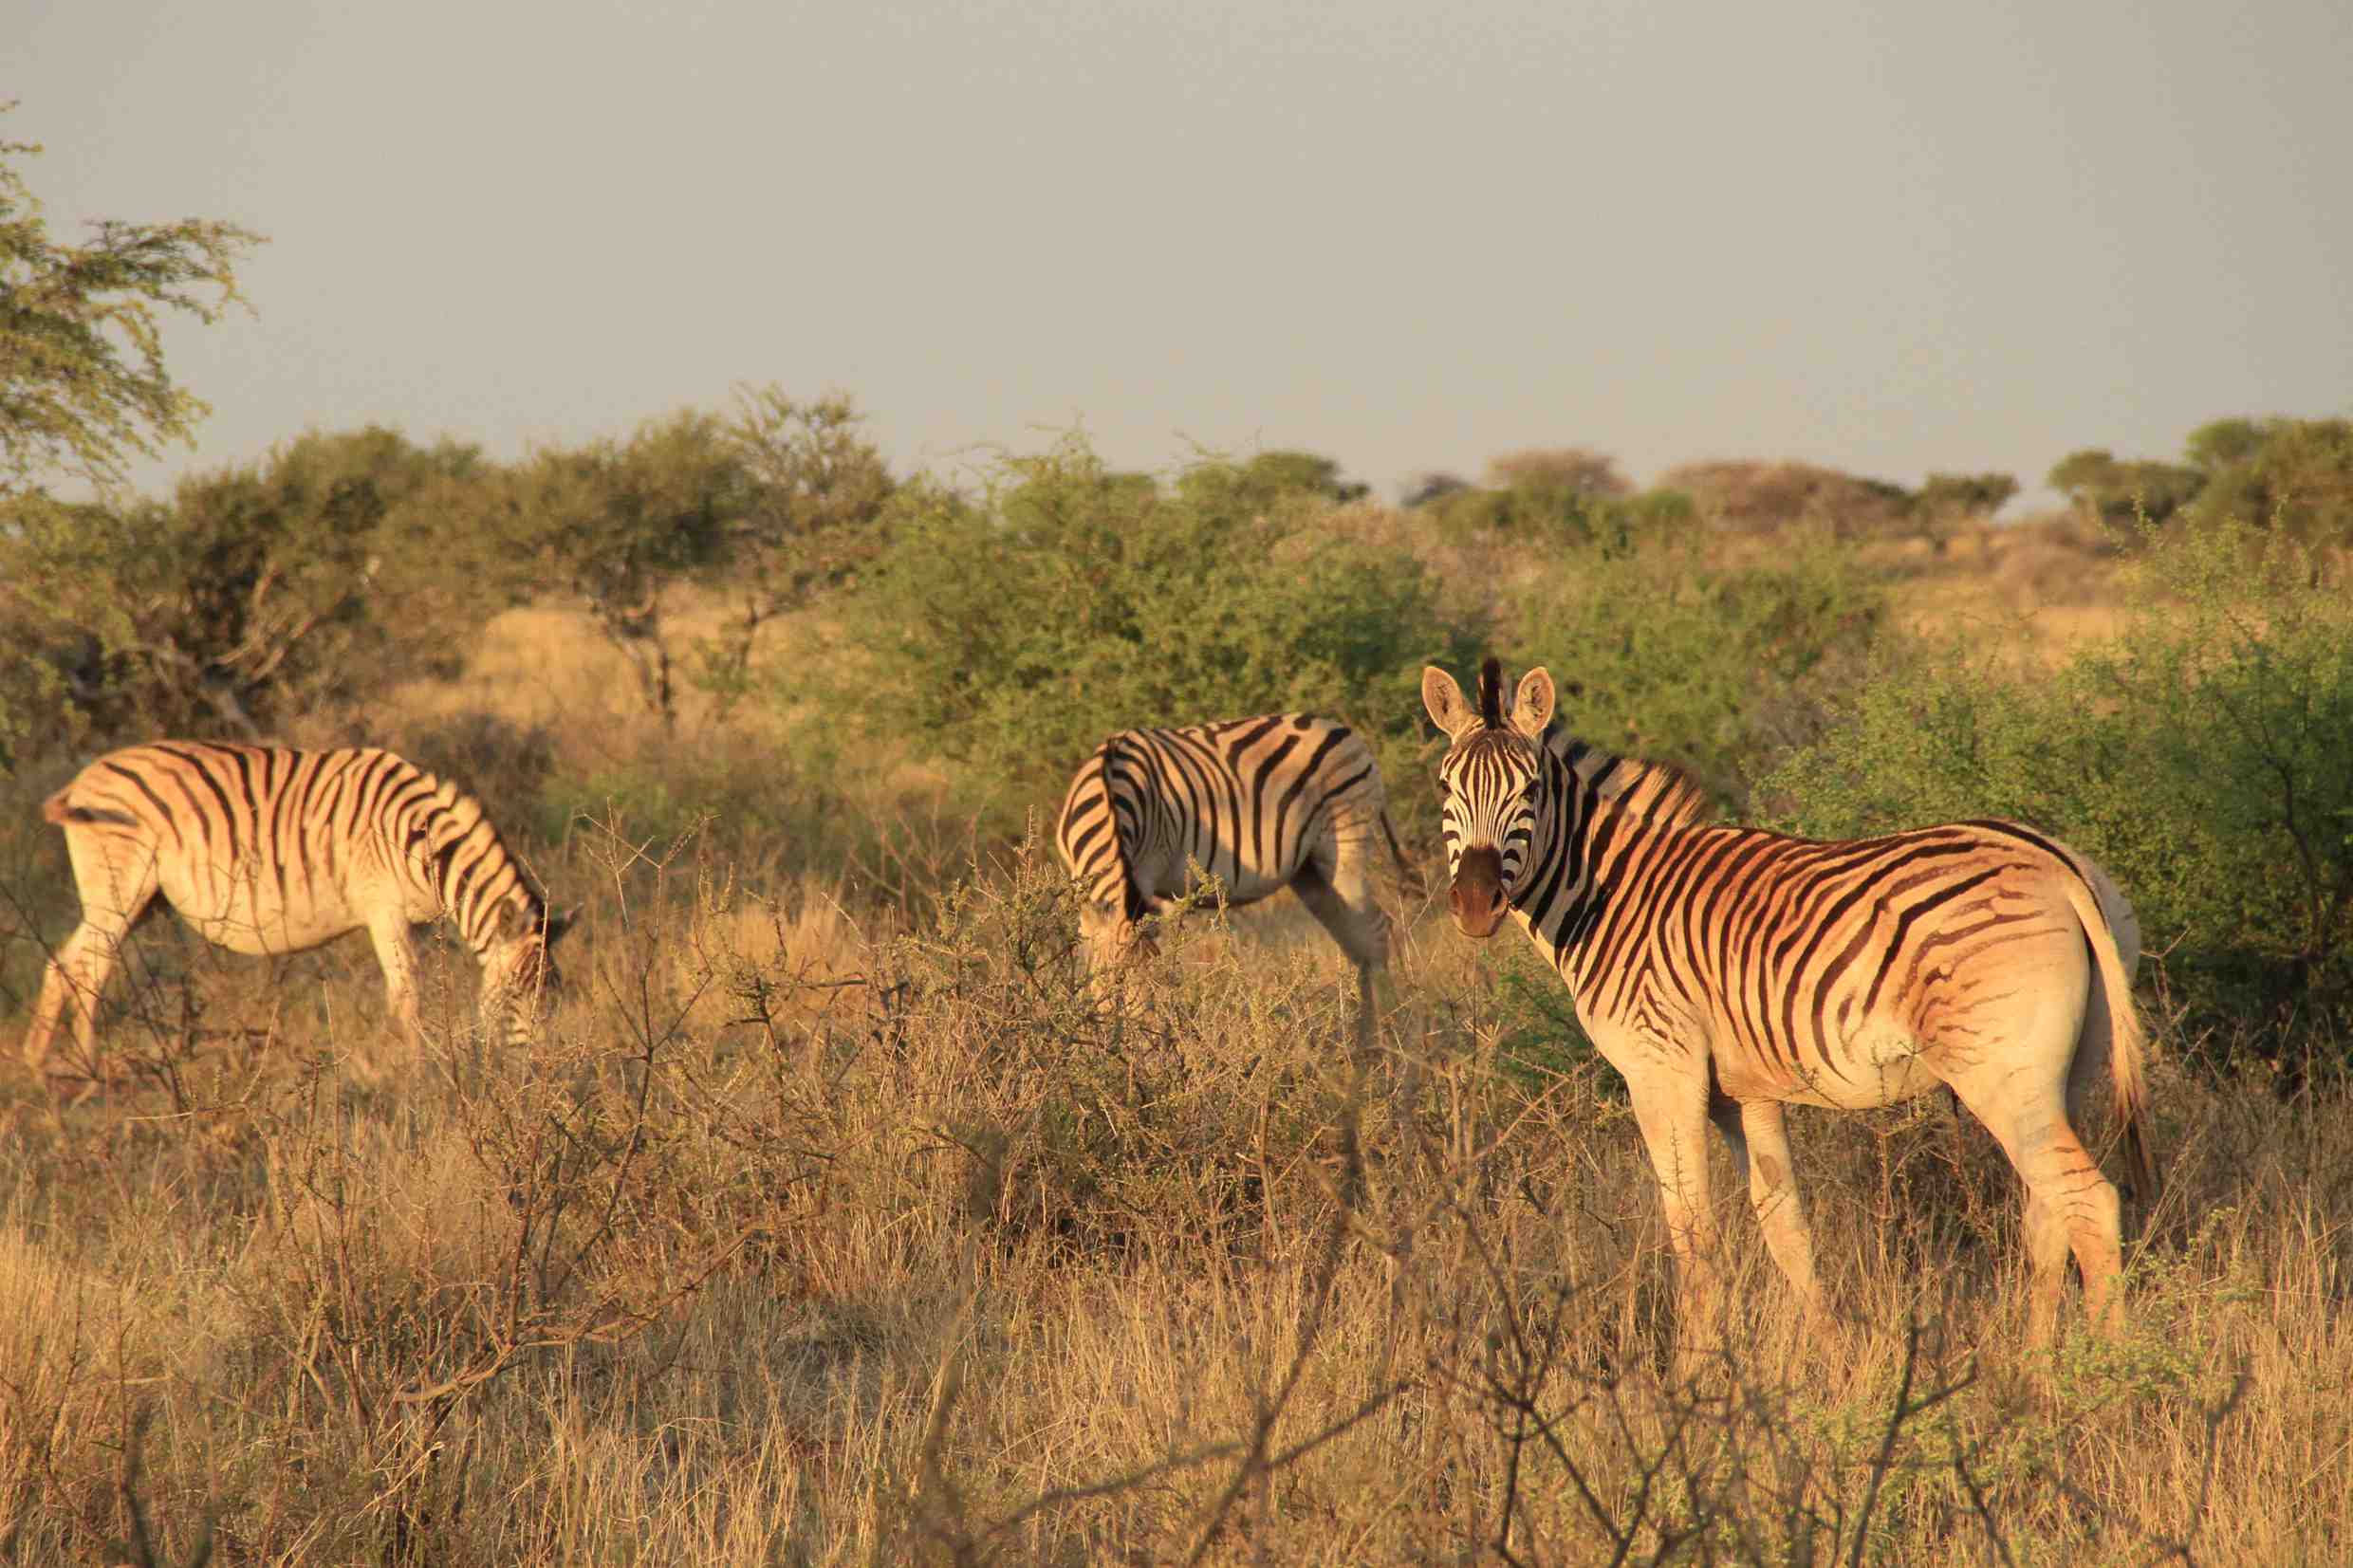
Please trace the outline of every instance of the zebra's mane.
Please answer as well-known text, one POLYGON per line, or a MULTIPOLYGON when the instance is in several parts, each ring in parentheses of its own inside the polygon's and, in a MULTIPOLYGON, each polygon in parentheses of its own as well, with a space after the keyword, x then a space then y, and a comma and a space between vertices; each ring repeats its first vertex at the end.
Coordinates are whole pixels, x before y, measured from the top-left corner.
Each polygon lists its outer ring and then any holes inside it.
POLYGON ((1566 735, 1557 726, 1546 732, 1545 743, 1605 805, 1640 814, 1663 826, 1691 826, 1714 819, 1714 803, 1691 774, 1676 764, 1621 756, 1566 735))
POLYGON ((510 845, 477 796, 458 782, 390 753, 414 774, 427 792, 410 802, 412 833, 425 837, 435 870, 438 893, 474 897, 483 883, 494 879, 501 865, 512 868, 513 885, 499 895, 499 902, 517 901, 527 920, 546 923, 553 911, 546 893, 510 845), (454 858, 459 848, 479 830, 488 834, 493 851, 459 868, 454 858))

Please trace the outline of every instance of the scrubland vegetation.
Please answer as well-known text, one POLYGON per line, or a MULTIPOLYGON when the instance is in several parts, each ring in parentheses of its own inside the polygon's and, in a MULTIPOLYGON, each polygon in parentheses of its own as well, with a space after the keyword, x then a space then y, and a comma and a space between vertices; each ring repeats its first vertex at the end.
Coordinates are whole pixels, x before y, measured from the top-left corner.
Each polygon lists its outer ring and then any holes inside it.
POLYGON ((510 1050, 473 1030, 464 951, 440 945, 441 1003, 422 1047, 391 1032, 363 942, 267 965, 222 956, 163 918, 140 932, 98 1059, 0 1090, 0 1530, 27 1559, 308 1562, 2334 1561, 2353 1547, 2348 1273, 2353 1200, 2345 905, 2353 880, 2353 623, 2341 535, 2183 517, 2112 532, 2094 517, 1921 523, 1900 491, 1706 464, 1713 490, 1636 489, 1592 453, 1536 453, 1394 507, 1296 452, 1123 475, 1071 440, 958 485, 886 471, 846 401, 762 395, 513 466, 380 432, 314 435, 159 499, 59 514, 9 540, 9 774, 0 829, 0 1004, 19 1019, 75 898, 38 799, 101 746, 162 731, 386 744, 472 786, 560 900, 587 906, 565 999, 539 1042, 510 1050), (1400 876, 1405 948, 1375 1059, 1353 1060, 1343 960, 1295 910, 1191 916, 1159 968, 1102 1004, 1084 987, 1067 891, 1026 826, 1108 729, 1298 704, 1343 714, 1376 741, 1413 851, 1436 871, 1417 670, 1489 651, 1554 669, 1579 734, 1690 766, 1729 811, 1815 833, 2010 812, 2056 829, 2116 871, 2144 921, 2163 1196, 2136 1214, 2127 1333, 2025 1353, 2015 1179, 1985 1134, 1941 1105, 1794 1120, 1840 1324, 1802 1337, 1745 1214, 1729 1213, 1740 1302, 1696 1366, 1677 1361, 1658 1207, 1620 1085, 1584 1049, 1560 986, 1514 938, 1473 949, 1400 876))
POLYGON ((196 220, 53 242, 0 147, 0 1020, 18 1021, 76 900, 39 800, 99 748, 160 733, 387 745, 472 786, 560 901, 586 906, 559 1008, 528 1046, 477 1030, 464 954, 443 941, 425 1039, 392 1032, 363 943, 265 964, 229 958, 159 918, 135 938, 98 1055, 0 1084, 0 1556, 29 1561, 340 1563, 2340 1562, 2353 1555, 2353 1111, 2345 1093, 2353 1014, 2353 423, 2224 418, 2192 434, 2180 464, 2079 451, 2052 470, 2066 514, 1994 526, 2012 475, 1937 474, 1916 490, 1800 464, 1701 460, 1642 488, 1581 448, 1504 455, 1480 485, 1436 473, 1391 507, 1311 452, 1208 457, 1168 475, 1114 472, 1076 440, 953 477, 890 472, 847 397, 769 390, 515 462, 380 430, 314 434, 154 498, 120 492, 121 463, 202 413, 162 372, 154 312, 218 310, 250 233, 196 220), (1069 892, 1030 825, 1104 731, 1301 705, 1346 717, 1373 740, 1423 875, 1437 869, 1417 670, 1487 653, 1556 672, 1566 723, 1598 744, 1679 761, 1743 819, 1827 835, 2002 812, 2054 829, 2113 870, 2140 911, 2161 1193, 2136 1195, 2127 1331, 2026 1354, 2014 1176, 1987 1135, 1936 1099, 1884 1114, 1800 1116, 1792 1132, 1839 1322, 1804 1333, 1740 1214, 1726 1321, 1674 1324, 1658 1205, 1621 1090, 1524 943, 1465 944, 1411 871, 1395 887, 1404 948, 1373 1053, 1356 1056, 1340 956, 1296 910, 1199 911, 1163 935, 1164 962, 1105 996, 1081 974, 1069 892))

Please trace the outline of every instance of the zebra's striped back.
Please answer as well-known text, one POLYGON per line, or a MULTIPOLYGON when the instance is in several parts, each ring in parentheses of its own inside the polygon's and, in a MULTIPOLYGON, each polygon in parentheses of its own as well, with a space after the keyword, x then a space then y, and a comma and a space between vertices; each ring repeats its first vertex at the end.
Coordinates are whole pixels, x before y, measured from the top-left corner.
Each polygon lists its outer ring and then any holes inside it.
MULTIPOLYGON (((1388 832, 1383 784, 1368 747, 1343 724, 1306 714, 1285 712, 1184 728, 1130 729, 1110 736, 1077 771, 1055 824, 1055 845, 1084 894, 1083 920, 1100 961, 1133 936, 1134 923, 1187 894, 1191 866, 1218 880, 1230 904, 1249 904, 1291 885, 1330 928, 1334 922, 1318 904, 1318 892, 1344 878, 1347 897, 1370 910, 1369 891, 1357 888, 1376 825, 1388 832)), ((1362 964, 1375 935, 1385 948, 1385 924, 1374 932, 1352 931, 1342 944, 1362 964)))
POLYGON ((375 747, 307 750, 250 745, 167 741, 123 748, 97 759, 45 804, 45 817, 65 828, 88 924, 128 927, 158 895, 205 938, 233 950, 260 955, 303 950, 363 927, 375 936, 397 1010, 414 1011, 405 972, 405 928, 446 915, 480 962, 486 1004, 543 991, 555 981, 546 949, 565 929, 471 794, 390 752, 375 747))
MULTIPOLYGON (((1439 769, 1454 917, 1465 934, 1487 937, 1508 911, 1564 976, 1588 1035, 1627 1079, 1663 1184, 1704 1183, 1704 1159, 1679 1144, 1677 1116, 1700 1126, 1717 1105, 1751 1122, 1788 1101, 1847 1108, 1883 1105, 1946 1082, 2006 1144, 2040 1207, 2029 1214, 2070 1231, 2050 1245, 2075 1248, 2097 1304, 2116 1272, 2115 1196, 2067 1125, 2094 1073, 2105 1068, 2143 1194, 2155 1187, 2141 1137, 2141 1031, 2128 993, 2139 936, 2128 907, 2103 871, 2054 839, 2016 822, 1974 820, 1851 841, 1818 841, 1707 821, 1702 797, 1677 769, 1612 756, 1549 729, 1553 689, 1546 672, 1531 670, 1509 701, 1493 660, 1487 661, 1475 710, 1442 671, 1427 672, 1424 701, 1453 744, 1439 769)), ((1785 1268, 1810 1281, 1810 1256, 1786 1236, 1785 1268)))

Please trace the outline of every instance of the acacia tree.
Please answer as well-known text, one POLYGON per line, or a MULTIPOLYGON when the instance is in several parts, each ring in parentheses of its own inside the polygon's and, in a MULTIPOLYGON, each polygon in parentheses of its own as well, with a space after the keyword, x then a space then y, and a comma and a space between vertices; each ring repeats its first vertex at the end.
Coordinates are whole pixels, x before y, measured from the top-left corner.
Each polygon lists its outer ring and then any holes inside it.
POLYGON ((633 663, 647 708, 668 724, 675 720, 679 652, 669 613, 678 586, 713 576, 728 563, 741 521, 750 509, 752 485, 719 421, 700 412, 688 411, 645 421, 625 441, 600 439, 579 449, 541 451, 514 472, 515 496, 508 523, 510 546, 526 581, 544 583, 551 578, 584 606, 607 638, 633 663))
POLYGON ((2019 491, 2017 479, 2007 473, 1990 471, 1972 474, 1931 473, 1912 500, 1915 526, 1938 555, 1945 554, 1956 530, 1966 520, 1991 518, 2019 491))
POLYGON ((164 311, 181 311, 211 323, 231 303, 240 303, 234 265, 262 237, 235 225, 194 218, 157 226, 100 219, 88 242, 76 246, 52 239, 41 207, 10 160, 39 154, 36 143, 0 140, 0 505, 43 495, 51 476, 83 480, 103 492, 120 487, 129 458, 157 455, 161 442, 187 439, 208 406, 171 379, 162 360, 159 327, 164 311))
POLYGON ((750 504, 736 523, 727 554, 730 618, 718 636, 699 643, 695 677, 725 712, 750 691, 751 652, 761 627, 823 590, 852 581, 880 552, 886 536, 880 523, 896 487, 881 454, 862 434, 862 416, 848 395, 837 392, 798 401, 771 383, 761 388, 738 388, 738 414, 724 431, 729 448, 750 482, 750 504))
POLYGON ((210 323, 232 303, 240 303, 234 267, 260 236, 232 224, 193 218, 157 226, 101 219, 82 245, 56 240, 16 163, 42 151, 37 143, 0 139, 0 768, 7 767, 28 713, 61 706, 65 684, 54 663, 28 656, 45 638, 38 616, 53 605, 65 569, 92 544, 85 508, 54 499, 48 488, 59 481, 84 483, 105 499, 120 490, 130 459, 156 455, 164 441, 187 441, 207 405, 172 380, 163 362, 159 328, 167 311, 184 312, 210 323))

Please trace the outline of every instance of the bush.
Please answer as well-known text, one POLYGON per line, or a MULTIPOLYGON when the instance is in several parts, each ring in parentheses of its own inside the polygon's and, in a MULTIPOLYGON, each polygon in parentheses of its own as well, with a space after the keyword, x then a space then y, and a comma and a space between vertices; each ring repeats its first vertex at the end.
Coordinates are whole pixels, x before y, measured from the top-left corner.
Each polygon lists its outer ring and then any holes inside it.
POLYGON ((1443 535, 1461 543, 1486 534, 1547 544, 1573 546, 1606 542, 1620 543, 1678 529, 1695 515, 1689 497, 1672 489, 1639 493, 1618 473, 1612 459, 1584 448, 1535 449, 1500 456, 1489 464, 1490 488, 1476 489, 1448 475, 1429 475, 1412 489, 1405 505, 1427 513, 1443 535))
POLYGON ((2069 454, 2048 471, 2047 485, 2068 495, 2084 518, 2120 529, 2128 529, 2138 521, 2162 524, 2196 499, 2207 481, 2197 469, 2153 461, 2120 461, 2104 449, 2085 449, 2069 454))
POLYGON ((1513 617, 1529 661, 1546 663, 1562 682, 1561 720, 1571 732, 1610 748, 1675 761, 1692 769, 1721 802, 1736 806, 1745 799, 1745 776, 1804 721, 1826 680, 1860 659, 1885 618, 1885 593, 1850 554, 1823 539, 1806 543, 1776 563, 1735 568, 1712 565, 1696 542, 1685 536, 1652 540, 1630 548, 1599 545, 1567 553, 1543 581, 1521 596, 1513 617))
POLYGON ((303 435, 257 464, 231 467, 182 481, 168 502, 22 508, 12 528, 0 529, 0 584, 9 590, 6 635, 16 656, 0 705, 16 712, 30 749, 63 750, 136 732, 255 738, 292 715, 369 697, 401 675, 435 667, 490 613, 452 557, 467 530, 454 524, 449 496, 474 484, 487 469, 473 448, 451 442, 420 449, 392 431, 371 428, 350 434, 303 435))
POLYGON ((2135 901, 2147 950, 2197 1018, 2280 1021, 2299 1011, 2346 1016, 2353 995, 2353 597, 2298 542, 2236 524, 2196 524, 2153 549, 2138 576, 2127 631, 2054 673, 2019 673, 1958 643, 1939 655, 1895 659, 1845 695, 1836 729, 1788 758, 1764 786, 1781 802, 1782 825, 1806 834, 1849 836, 1956 818, 2003 815, 2044 825, 2106 866, 2135 901))
POLYGON ((2280 530, 2311 544, 2340 545, 2353 542, 2353 419, 2225 417, 2193 431, 2184 445, 2185 464, 2120 460, 2097 449, 2074 452, 2051 470, 2047 483, 2070 495, 2084 514, 2120 526, 2139 519, 2159 524, 2177 514, 2214 524, 2233 518, 2259 528, 2280 530))
POLYGON ((1188 724, 1293 708, 1339 716, 1364 731, 1396 782, 1402 758, 1419 747, 1419 713, 1410 697, 1423 661, 1468 659, 1478 632, 1442 611, 1438 586, 1411 556, 1325 528, 1333 502, 1314 489, 1268 496, 1229 464, 1197 464, 1168 490, 1139 476, 1111 473, 1075 438, 1043 457, 1009 459, 978 501, 933 488, 912 488, 899 496, 892 545, 843 614, 847 636, 870 664, 872 678, 833 695, 844 715, 917 736, 917 748, 954 759, 1015 790, 1044 790, 1061 780, 1107 732, 1135 726, 1188 724))
POLYGON ((1828 526, 1839 539, 1856 539, 1881 535, 1899 527, 1911 514, 1912 499, 1902 487, 1803 463, 1718 460, 1683 465, 1667 472, 1660 484, 1691 497, 1700 517, 1717 528, 1743 533, 1769 532, 1796 524, 1828 526))
POLYGON ((2238 518, 2259 527, 2275 528, 2313 544, 2353 544, 2353 420, 2273 418, 2259 421, 2238 418, 2216 420, 2191 434, 2187 454, 2208 477, 2191 510, 2204 519, 2238 518))

